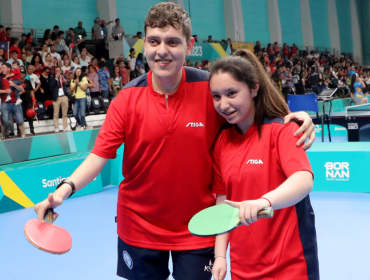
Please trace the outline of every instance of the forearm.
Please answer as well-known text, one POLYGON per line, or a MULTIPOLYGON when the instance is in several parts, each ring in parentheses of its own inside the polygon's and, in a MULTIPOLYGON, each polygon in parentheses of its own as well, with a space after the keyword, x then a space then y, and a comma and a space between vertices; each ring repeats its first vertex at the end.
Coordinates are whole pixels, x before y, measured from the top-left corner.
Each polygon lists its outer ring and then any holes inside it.
POLYGON ((7 89, 3 90, 0 90, 0 94, 10 94, 11 93, 11 89, 7 89))
POLYGON ((271 203, 274 210, 276 210, 292 206, 299 202, 311 192, 313 187, 313 181, 312 174, 307 171, 298 171, 292 175, 282 184, 279 187, 272 191, 262 196, 267 198, 271 203))
MULTIPOLYGON (((101 157, 91 153, 83 162, 73 173, 69 178, 74 184, 77 192, 78 191, 87 185, 95 178, 96 178, 101 171, 108 160, 108 159, 101 157)), ((62 199, 63 200, 69 197, 71 193, 71 188, 69 184, 63 184, 59 189, 55 191, 54 195, 62 199)))
MULTIPOLYGON (((229 233, 224 233, 226 234, 218 235, 216 237, 215 246, 214 250, 215 256, 218 256, 225 257, 228 245, 228 239, 229 233)), ((224 204, 226 199, 226 195, 217 195, 216 204, 216 205, 223 204, 224 204)))

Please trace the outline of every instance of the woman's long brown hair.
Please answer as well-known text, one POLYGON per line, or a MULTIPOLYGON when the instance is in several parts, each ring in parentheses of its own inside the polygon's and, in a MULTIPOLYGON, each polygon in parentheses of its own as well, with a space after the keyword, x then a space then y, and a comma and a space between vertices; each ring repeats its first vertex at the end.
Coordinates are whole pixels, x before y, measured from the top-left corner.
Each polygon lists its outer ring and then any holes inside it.
POLYGON ((260 138, 261 136, 262 125, 265 117, 270 118, 282 118, 290 113, 287 104, 278 90, 273 84, 255 55, 251 52, 247 50, 237 50, 232 56, 223 58, 215 62, 210 71, 210 76, 209 80, 211 80, 213 75, 219 73, 229 73, 235 80, 246 83, 249 88, 251 89, 255 88, 256 84, 259 83, 259 90, 254 98, 255 114, 254 121, 260 138))

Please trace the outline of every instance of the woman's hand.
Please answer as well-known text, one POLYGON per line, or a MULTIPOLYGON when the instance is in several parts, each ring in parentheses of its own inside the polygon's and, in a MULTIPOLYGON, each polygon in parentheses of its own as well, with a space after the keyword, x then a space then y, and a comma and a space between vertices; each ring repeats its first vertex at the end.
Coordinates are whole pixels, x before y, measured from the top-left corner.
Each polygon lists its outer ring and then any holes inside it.
POLYGON ((212 270, 212 274, 214 278, 214 280, 224 280, 227 270, 227 265, 226 258, 220 257, 216 257, 214 262, 212 270))
POLYGON ((292 120, 297 120, 303 122, 303 123, 300 127, 294 134, 295 137, 303 133, 302 137, 297 141, 296 145, 299 146, 305 142, 308 138, 307 144, 306 142, 303 146, 304 151, 305 150, 309 149, 312 145, 315 139, 315 127, 310 117, 307 113, 302 111, 303 112, 300 112, 292 113, 284 117, 284 124, 288 123, 292 120))
POLYGON ((238 208, 239 208, 239 216, 240 222, 242 225, 246 225, 248 226, 254 222, 258 221, 257 214, 260 210, 261 210, 270 206, 269 202, 265 199, 258 199, 256 200, 248 200, 240 202, 236 202, 227 200, 225 200, 225 203, 233 207, 238 208))

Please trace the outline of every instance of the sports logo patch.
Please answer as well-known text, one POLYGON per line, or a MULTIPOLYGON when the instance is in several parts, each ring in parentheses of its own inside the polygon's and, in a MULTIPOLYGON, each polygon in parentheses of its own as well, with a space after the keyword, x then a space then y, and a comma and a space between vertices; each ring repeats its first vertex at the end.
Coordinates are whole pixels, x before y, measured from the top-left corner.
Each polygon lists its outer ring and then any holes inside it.
POLYGON ((133 261, 129 254, 125 251, 123 251, 123 257, 124 261, 129 269, 132 269, 133 265, 133 261))

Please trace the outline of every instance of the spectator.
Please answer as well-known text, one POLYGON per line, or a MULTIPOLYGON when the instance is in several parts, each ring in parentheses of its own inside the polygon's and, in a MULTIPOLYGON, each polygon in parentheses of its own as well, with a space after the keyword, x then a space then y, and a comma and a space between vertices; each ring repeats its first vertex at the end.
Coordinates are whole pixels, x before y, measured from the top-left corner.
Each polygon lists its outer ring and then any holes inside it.
POLYGON ((271 43, 269 45, 268 43, 267 51, 269 59, 269 63, 270 62, 274 61, 275 57, 275 53, 274 48, 271 43))
MULTIPOLYGON (((81 52, 85 52, 86 56, 85 60, 86 59, 88 63, 92 62, 90 61, 95 57, 89 53, 86 48, 82 48, 81 52)), ((82 55, 79 55, 79 59, 81 56, 82 55)))
POLYGON ((280 49, 277 42, 274 42, 273 51, 274 49, 275 57, 279 52, 280 54, 280 49))
POLYGON ((34 45, 33 41, 34 37, 32 33, 27 33, 27 37, 26 42, 27 43, 31 44, 31 46, 35 46, 34 45))
POLYGON ((254 52, 257 53, 261 51, 261 46, 260 41, 257 41, 255 46, 254 47, 254 52))
POLYGON ((63 75, 67 75, 69 72, 73 72, 74 68, 71 64, 70 58, 67 56, 64 57, 63 66, 60 68, 62 69, 62 73, 63 75))
POLYGON ((294 85, 295 91, 295 92, 297 95, 301 95, 305 94, 305 78, 300 73, 297 68, 294 68, 293 73, 293 80, 292 80, 294 85))
POLYGON ((6 31, 6 35, 11 38, 12 38, 11 35, 11 30, 13 30, 9 27, 8 27, 4 30, 6 31))
POLYGON ((26 71, 29 63, 27 63, 27 57, 26 53, 22 53, 21 56, 21 61, 23 62, 23 66, 25 69, 26 71))
POLYGON ((33 53, 32 48, 33 47, 26 47, 25 50, 26 58, 26 62, 29 64, 31 64, 33 57, 34 57, 32 53, 33 53))
POLYGON ((18 43, 19 45, 19 40, 16 38, 15 38, 11 41, 13 41, 13 43, 10 48, 9 50, 11 54, 13 50, 16 50, 18 54, 18 59, 22 58, 21 57, 21 48, 20 50, 18 43))
POLYGON ((40 55, 41 54, 37 54, 35 55, 34 55, 32 60, 31 63, 35 68, 35 70, 34 74, 38 76, 42 74, 43 65, 43 61, 40 55))
POLYGON ((95 40, 96 52, 96 57, 99 59, 103 57, 104 57, 105 51, 105 47, 104 32, 100 24, 101 24, 101 21, 99 17, 97 17, 94 21, 93 32, 95 40))
POLYGON ((283 53, 284 61, 286 62, 288 60, 289 54, 289 48, 286 43, 284 43, 283 48, 283 53))
POLYGON ((291 49, 292 55, 296 55, 298 53, 299 49, 296 45, 297 44, 293 44, 292 48, 291 49))
POLYGON ((321 73, 318 72, 318 68, 316 67, 312 67, 311 69, 311 73, 309 77, 311 84, 312 89, 315 94, 318 95, 319 95, 321 91, 320 92, 320 87, 319 83, 321 79, 322 81, 322 77, 321 73))
POLYGON ((82 66, 86 66, 86 68, 89 64, 90 60, 88 58, 87 60, 86 52, 82 51, 79 59, 79 65, 82 66))
POLYGON ((265 62, 264 65, 265 70, 269 78, 270 76, 271 78, 272 72, 270 67, 270 63, 269 62, 265 62))
POLYGON ((59 30, 59 26, 55 25, 53 28, 53 32, 51 34, 51 40, 54 41, 55 41, 55 40, 58 36, 59 30))
POLYGON ((74 71, 75 73, 76 69, 81 68, 80 64, 79 63, 79 57, 75 56, 77 57, 74 57, 72 62, 71 63, 71 64, 74 69, 73 71, 74 71))
MULTIPOLYGON (((98 62, 99 61, 95 58, 94 58, 91 60, 91 64, 89 65, 92 65, 96 73, 99 69, 98 62)), ((106 70, 108 70, 107 67, 106 70)))
POLYGON ((55 74, 56 67, 60 67, 59 64, 58 59, 55 57, 53 57, 52 60, 52 65, 50 69, 50 73, 53 77, 56 73, 55 74))
POLYGON ((136 68, 135 69, 136 65, 136 59, 135 55, 136 51, 133 47, 132 49, 131 47, 129 57, 127 59, 128 63, 129 62, 131 74, 130 80, 132 80, 137 77, 134 77, 134 73, 133 73, 136 68))
POLYGON ((54 44, 53 43, 50 47, 50 54, 52 58, 57 58, 59 66, 61 66, 61 58, 60 53, 59 55, 56 51, 56 48, 54 44))
POLYGON ((59 112, 61 107, 62 111, 62 115, 63 131, 66 132, 71 131, 68 125, 68 118, 67 114, 68 110, 68 102, 69 94, 67 89, 70 85, 68 80, 63 76, 61 68, 57 65, 55 68, 55 77, 50 77, 49 84, 52 92, 52 96, 54 113, 53 117, 55 128, 55 133, 59 133, 59 112))
MULTIPOLYGON (((35 136, 33 121, 33 116, 32 118, 27 116, 27 110, 33 108, 36 103, 36 101, 34 93, 34 89, 32 86, 31 81, 26 79, 26 73, 24 70, 20 70, 20 78, 21 84, 20 84, 24 89, 24 90, 21 94, 23 115, 27 120, 29 124, 30 133, 35 136)), ((34 66, 29 66, 32 67, 34 66)), ((19 132, 19 127, 18 130, 19 132)))
MULTIPOLYGON (((122 78, 122 87, 126 85, 130 80, 130 73, 128 63, 122 60, 119 61, 119 66, 120 74, 122 78)), ((369 80, 370 82, 370 79, 369 80)))
POLYGON ((135 69, 138 71, 139 75, 139 76, 143 74, 145 74, 144 64, 143 59, 143 54, 141 53, 139 53, 137 57, 135 69))
POLYGON ((5 56, 5 50, 1 48, 0 49, 0 61, 1 65, 6 63, 5 56))
POLYGON ((68 50, 68 48, 64 45, 65 46, 61 45, 61 43, 60 39, 61 38, 57 37, 54 42, 55 47, 55 51, 58 53, 67 52, 68 50))
POLYGON ((46 54, 50 52, 50 49, 46 43, 42 44, 42 49, 37 53, 42 57, 42 61, 46 60, 45 59, 46 54))
POLYGON ((23 65, 23 63, 21 59, 18 59, 18 51, 14 50, 11 53, 11 58, 5 62, 7 63, 11 65, 12 65, 14 61, 18 61, 20 65, 24 66, 23 65))
POLYGON ((105 97, 109 97, 109 90, 111 87, 111 83, 109 71, 108 72, 105 68, 106 64, 104 61, 100 61, 99 66, 100 69, 97 72, 99 78, 99 82, 101 90, 102 96, 105 97))
POLYGON ((87 78, 94 84, 94 88, 90 88, 90 92, 91 98, 99 98, 97 97, 101 96, 101 92, 99 80, 98 74, 96 72, 93 66, 89 64, 88 69, 88 73, 87 78))
POLYGON ((40 76, 40 80, 41 84, 39 93, 36 93, 36 98, 37 100, 42 102, 43 103, 47 100, 52 100, 52 94, 51 89, 49 84, 50 74, 50 68, 46 66, 45 66, 41 75, 40 76))
POLYGON ((124 39, 124 35, 125 35, 123 27, 120 24, 120 20, 118 17, 115 21, 116 25, 112 27, 112 36, 116 41, 118 40, 122 40, 123 37, 124 39))
POLYGON ((0 25, 0 42, 9 42, 9 43, 11 42, 11 38, 9 37, 4 29, 4 26, 2 25, 0 25))
POLYGON ((108 22, 107 22, 104 20, 101 21, 101 26, 103 30, 104 38, 106 40, 107 40, 108 34, 108 28, 107 26, 112 23, 113 23, 113 20, 108 22))
POLYGON ((73 28, 70 28, 69 27, 68 32, 65 38, 65 42, 67 46, 70 46, 71 43, 74 43, 74 30, 73 28))
POLYGON ((81 26, 84 24, 80 21, 79 20, 78 25, 74 30, 74 42, 78 44, 79 53, 82 49, 85 48, 85 39, 87 36, 85 29, 81 26))
POLYGON ((201 70, 209 72, 210 62, 207 60, 203 60, 203 64, 202 65, 201 70))
POLYGON ((142 32, 138 31, 136 35, 137 39, 142 39, 142 32))
MULTIPOLYGON (((12 65, 12 69, 11 69, 10 73, 7 74, 6 77, 7 78, 13 82, 15 84, 19 86, 21 85, 21 81, 20 72, 19 66, 20 66, 18 61, 14 61, 12 65)), ((20 97, 20 91, 16 88, 18 87, 11 87, 11 90, 15 92, 14 93, 16 100, 15 105, 18 105, 22 103, 22 101, 20 97)), ((12 100, 11 93, 9 93, 5 100, 5 102, 9 102, 12 100)))
POLYGON ((212 36, 213 35, 209 35, 208 38, 209 39, 205 42, 212 43, 213 43, 212 36))
POLYGON ((22 109, 21 105, 15 105, 16 99, 14 90, 11 90, 10 87, 11 86, 20 90, 24 89, 20 86, 15 85, 12 81, 8 81, 6 77, 11 71, 11 65, 7 63, 2 66, 2 70, 3 76, 1 82, 1 91, 0 89, 1 99, 1 140, 5 139, 5 131, 9 123, 9 114, 12 113, 15 119, 21 133, 22 138, 25 138, 25 133, 23 117, 22 109), (6 98, 9 93, 11 94, 11 102, 5 102, 6 98))
POLYGON ((359 105, 368 103, 368 99, 363 95, 363 89, 367 87, 366 86, 361 77, 356 73, 351 76, 351 80, 350 91, 351 97, 354 103, 354 105, 359 105))
POLYGON ((50 68, 53 66, 51 54, 49 53, 47 53, 43 62, 44 66, 50 68))
POLYGON ((111 77, 111 83, 110 81, 111 87, 111 91, 113 96, 116 96, 118 93, 122 88, 122 77, 120 74, 120 70, 119 66, 114 66, 113 71, 111 77))
POLYGON ((287 95, 292 93, 292 86, 293 88, 291 69, 292 67, 290 63, 287 63, 285 67, 285 73, 284 71, 281 75, 282 85, 282 92, 285 99, 286 101, 287 99, 287 95))
POLYGON ((89 125, 88 127, 85 119, 87 99, 86 98, 86 91, 88 87, 88 82, 85 76, 85 73, 82 72, 81 67, 75 70, 74 78, 71 83, 70 88, 72 93, 76 99, 73 108, 73 116, 75 117, 77 124, 76 131, 87 129, 93 129, 89 125))
POLYGON ((200 64, 201 63, 197 62, 195 64, 195 68, 197 69, 201 69, 200 64))
POLYGON ((51 31, 50 29, 46 29, 44 33, 43 40, 43 44, 48 44, 46 45, 52 44, 51 35, 51 31))
POLYGON ((194 38, 194 42, 198 42, 198 35, 193 35, 192 37, 194 38))
POLYGON ((21 41, 19 43, 19 48, 22 49, 24 48, 26 44, 27 36, 26 34, 22 34, 21 37, 21 41))
POLYGON ((32 89, 34 92, 38 91, 41 85, 41 83, 39 78, 35 73, 34 75, 35 69, 36 68, 32 65, 29 65, 29 66, 27 70, 28 76, 31 83, 32 89))

